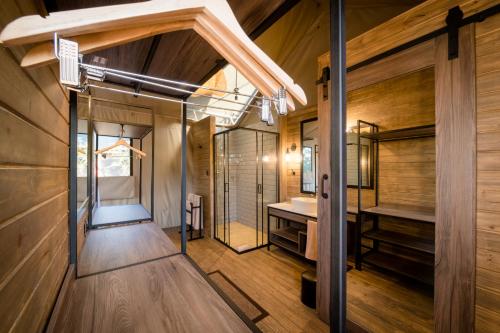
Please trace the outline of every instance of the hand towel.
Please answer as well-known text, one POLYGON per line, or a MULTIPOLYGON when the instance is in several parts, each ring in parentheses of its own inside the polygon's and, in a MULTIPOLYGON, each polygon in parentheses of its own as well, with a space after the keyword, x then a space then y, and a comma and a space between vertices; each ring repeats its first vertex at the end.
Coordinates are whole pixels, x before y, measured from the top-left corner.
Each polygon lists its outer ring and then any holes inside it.
POLYGON ((306 246, 305 257, 308 259, 312 260, 317 261, 318 255, 317 229, 317 221, 309 220, 307 222, 307 235, 306 246))

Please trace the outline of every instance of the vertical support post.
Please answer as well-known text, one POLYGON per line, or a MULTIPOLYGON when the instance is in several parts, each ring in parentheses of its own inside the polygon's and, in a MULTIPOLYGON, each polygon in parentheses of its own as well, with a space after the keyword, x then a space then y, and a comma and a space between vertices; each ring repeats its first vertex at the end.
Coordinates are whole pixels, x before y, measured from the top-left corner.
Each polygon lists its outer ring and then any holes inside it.
POLYGON ((187 247, 186 226, 186 209, 187 187, 187 149, 186 151, 187 143, 187 107, 185 103, 182 103, 182 111, 181 150, 181 253, 186 254, 187 247))
POLYGON ((156 133, 155 126, 155 114, 154 109, 151 109, 152 119, 152 124, 153 128, 152 133, 152 137, 151 160, 151 184, 150 189, 151 193, 150 202, 150 208, 151 220, 155 222, 155 137, 156 133))
POLYGON ((92 110, 92 96, 89 92, 88 106, 87 123, 87 169, 88 167, 87 176, 87 192, 88 202, 87 206, 88 212, 88 222, 87 226, 89 227, 92 225, 93 199, 93 189, 92 191, 94 172, 93 166, 93 162, 95 155, 93 149, 93 133, 92 110))
POLYGON ((74 91, 70 91, 70 98, 69 102, 70 112, 70 135, 69 173, 69 216, 70 260, 70 264, 76 264, 77 253, 77 177, 77 136, 78 130, 77 107, 77 93, 74 91))
POLYGON ((346 144, 345 129, 346 125, 345 54, 344 0, 330 0, 330 36, 331 90, 330 119, 331 157, 330 161, 331 171, 330 183, 331 193, 331 248, 330 327, 330 332, 346 332, 346 253, 347 249, 346 242, 347 237, 346 232, 346 144))

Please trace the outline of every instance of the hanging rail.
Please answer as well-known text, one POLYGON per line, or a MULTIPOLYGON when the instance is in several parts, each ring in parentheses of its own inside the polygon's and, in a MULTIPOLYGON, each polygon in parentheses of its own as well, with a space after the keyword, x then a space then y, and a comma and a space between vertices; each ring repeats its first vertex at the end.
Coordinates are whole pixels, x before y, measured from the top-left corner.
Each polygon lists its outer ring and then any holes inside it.
POLYGON ((114 92, 160 100, 199 107, 204 109, 193 109, 193 112, 199 112, 219 117, 233 120, 237 114, 247 113, 246 109, 253 108, 260 110, 261 120, 269 125, 274 125, 271 109, 273 105, 279 115, 284 115, 288 114, 287 105, 287 96, 285 88, 280 88, 275 96, 260 96, 243 94, 238 91, 230 91, 179 81, 140 74, 83 63, 83 56, 79 54, 78 43, 60 38, 54 33, 54 53, 60 64, 60 81, 70 89, 82 92, 90 87, 114 92), (184 100, 151 95, 114 88, 106 87, 90 83, 90 81, 103 82, 107 75, 168 90, 186 93, 191 95, 207 97, 216 101, 221 101, 242 106, 240 110, 227 107, 201 104, 184 100), (178 87, 172 85, 202 89, 226 93, 225 97, 215 97, 210 94, 205 94, 178 87), (224 98, 229 95, 244 96, 252 100, 256 98, 261 100, 260 104, 245 103, 224 98), (207 108, 231 113, 231 115, 223 115, 213 111, 207 110, 207 108))

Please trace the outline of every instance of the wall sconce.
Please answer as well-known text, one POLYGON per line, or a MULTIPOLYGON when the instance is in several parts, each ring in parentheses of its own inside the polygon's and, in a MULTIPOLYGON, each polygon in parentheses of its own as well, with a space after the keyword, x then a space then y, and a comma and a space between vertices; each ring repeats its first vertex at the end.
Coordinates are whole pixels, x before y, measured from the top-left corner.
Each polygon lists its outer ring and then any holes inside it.
MULTIPOLYGON (((291 149, 287 148, 285 156, 285 160, 287 164, 290 162, 295 162, 297 159, 295 155, 297 155, 295 152, 297 148, 297 145, 294 143, 293 142, 290 148, 291 149), (291 151, 292 153, 289 152, 291 151)), ((294 176, 296 175, 295 171, 293 168, 291 171, 294 176)))

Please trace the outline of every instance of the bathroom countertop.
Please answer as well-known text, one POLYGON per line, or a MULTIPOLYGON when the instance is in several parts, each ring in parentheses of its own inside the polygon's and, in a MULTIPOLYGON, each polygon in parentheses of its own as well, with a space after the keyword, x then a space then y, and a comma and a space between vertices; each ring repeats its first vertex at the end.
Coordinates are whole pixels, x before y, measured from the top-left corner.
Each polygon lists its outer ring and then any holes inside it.
POLYGON ((307 210, 298 209, 295 207, 289 202, 284 202, 280 203, 276 203, 267 205, 269 207, 273 208, 287 211, 293 213, 308 216, 315 218, 317 218, 317 211, 315 210, 307 210))
MULTIPOLYGON (((312 217, 317 218, 317 212, 316 210, 312 211, 307 211, 295 208, 290 202, 282 202, 280 203, 268 204, 268 207, 279 209, 287 211, 294 213, 312 217)), ((357 207, 353 206, 348 206, 347 208, 347 212, 351 214, 356 214, 359 212, 358 211, 357 207)))

